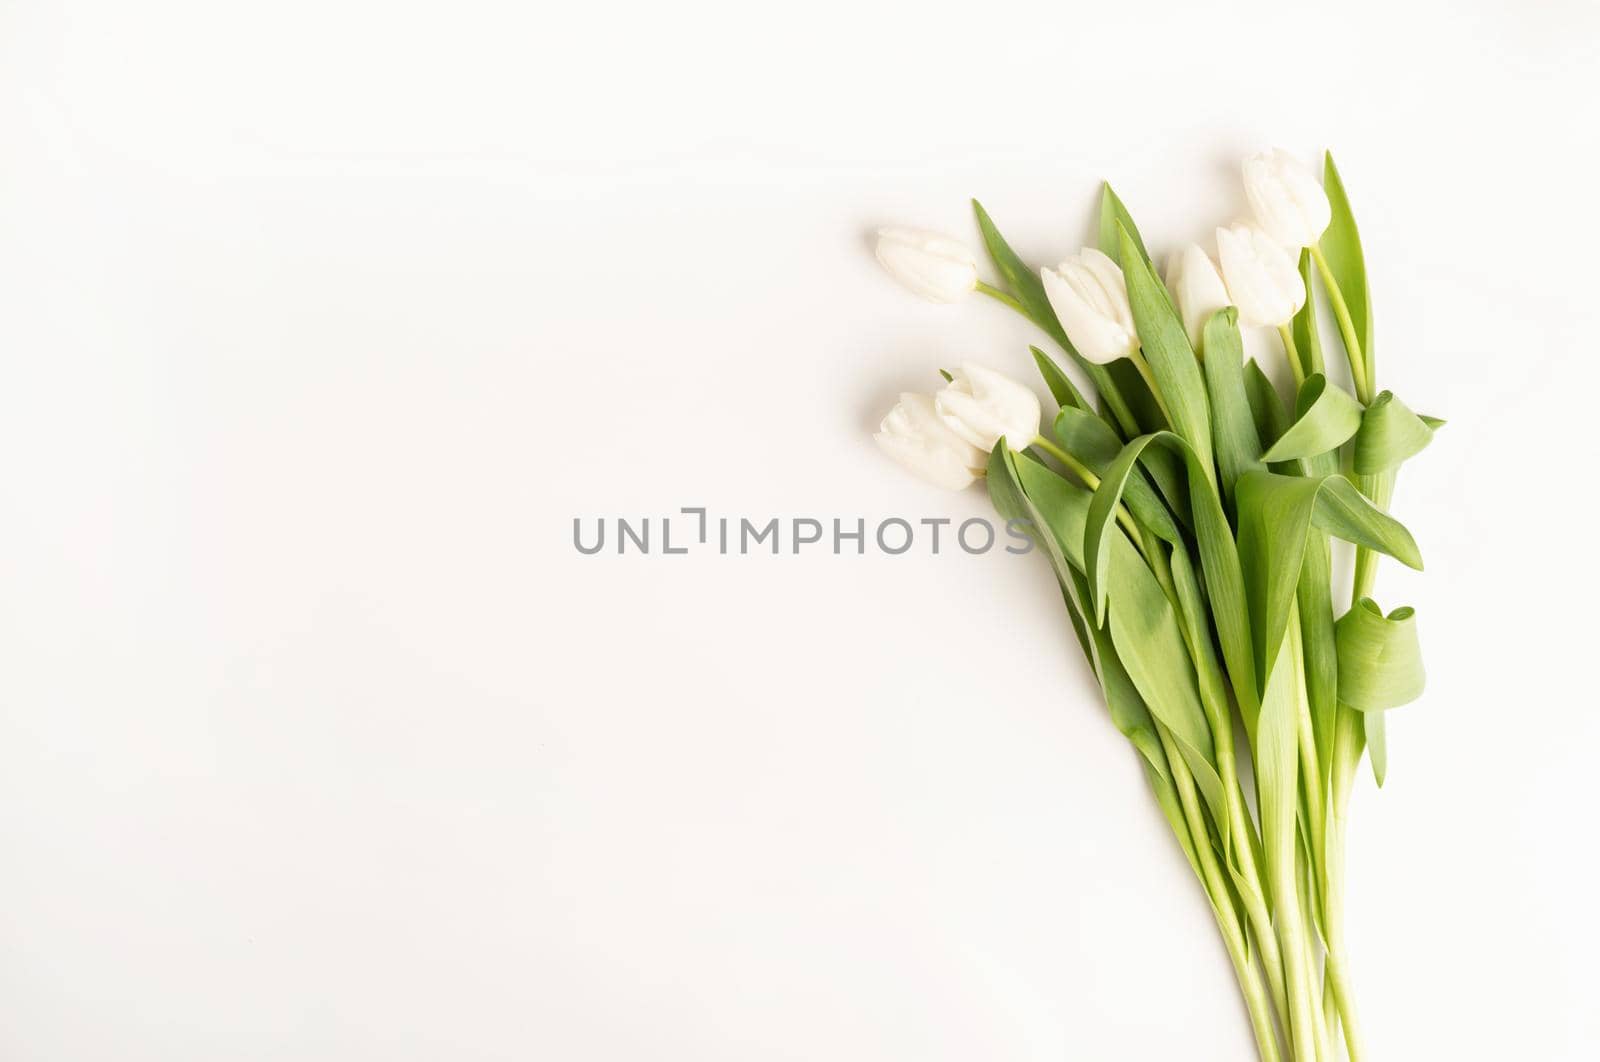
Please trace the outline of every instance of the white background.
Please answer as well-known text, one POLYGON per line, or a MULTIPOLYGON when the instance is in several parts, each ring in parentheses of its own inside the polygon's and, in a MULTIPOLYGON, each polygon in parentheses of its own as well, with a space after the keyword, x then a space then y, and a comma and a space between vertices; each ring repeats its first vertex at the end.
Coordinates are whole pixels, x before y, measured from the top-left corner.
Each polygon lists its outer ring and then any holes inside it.
POLYGON ((989 302, 928 306, 892 286, 867 250, 872 226, 904 222, 975 238, 967 197, 980 195, 1026 258, 1046 263, 1087 241, 1099 179, 1113 179, 1158 254, 1236 214, 1238 157, 1267 145, 1337 154, 1363 226, 1376 294, 1380 383, 1452 423, 1402 475, 1395 508, 1424 546, 1425 577, 1384 568, 1379 597, 1418 606, 1430 669, 1428 695, 1391 718, 1391 781, 1356 793, 1349 904, 1356 974, 1375 1059, 1592 1059, 1596 1040, 1594 477, 1597 10, 1591 3, 1354 3, 1201 11, 1198 5, 724 6, 332 3, 8 3, 0 11, 0 1050, 7 1062, 224 1059, 879 1060, 1246 1059, 1249 1033, 1205 904, 1095 691, 1037 556, 578 556, 572 518, 660 516, 694 504, 731 517, 964 517, 988 512, 982 490, 941 495, 899 473, 867 438, 897 390, 932 387, 934 367, 971 357, 1028 378, 1030 330, 989 302))

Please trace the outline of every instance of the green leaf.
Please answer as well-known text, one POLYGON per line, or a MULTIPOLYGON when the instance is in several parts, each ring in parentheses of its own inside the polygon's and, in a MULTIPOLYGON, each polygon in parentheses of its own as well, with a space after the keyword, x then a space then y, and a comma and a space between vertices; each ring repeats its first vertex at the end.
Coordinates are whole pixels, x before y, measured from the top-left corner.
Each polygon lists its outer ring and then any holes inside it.
POLYGON ((1303 364, 1303 375, 1308 376, 1324 372, 1324 359, 1317 322, 1312 277, 1312 260, 1309 249, 1302 249, 1299 261, 1299 270, 1306 293, 1305 303, 1292 321, 1293 338, 1303 364))
POLYGON ((1121 230, 1125 276, 1132 313, 1142 349, 1171 418, 1173 430, 1185 440, 1200 458, 1208 480, 1213 478, 1211 424, 1203 378, 1182 323, 1170 301, 1165 288, 1149 263, 1139 255, 1138 247, 1125 229, 1121 230))
POLYGON ((1160 778, 1168 779, 1168 765, 1148 711, 1120 660, 1107 633, 1082 623, 1081 617, 1086 616, 1087 588, 1081 573, 1062 549, 1062 542, 1052 530, 1050 519, 1023 489, 1020 469, 1026 468, 1038 494, 1046 498, 1056 521, 1072 523, 1071 511, 1078 505, 1086 510, 1088 495, 1080 490, 1075 500, 1072 486, 1035 461, 1019 462, 1001 441, 991 453, 987 476, 988 489, 998 512, 1008 520, 1024 522, 1044 550, 1056 574, 1078 637, 1095 671, 1114 725, 1126 736, 1160 778))
POLYGON ((1081 572, 1082 564, 1081 552, 1075 561, 1065 556, 1056 537, 1051 534, 1042 515, 1021 486, 1019 466, 1045 468, 1037 461, 1031 459, 1019 462, 1001 439, 991 452, 987 466, 986 484, 992 503, 1003 518, 1027 528, 1030 537, 1045 553, 1059 581, 1069 584, 1071 570, 1075 565, 1081 572))
MULTIPOLYGON (((1054 423, 1054 432, 1065 450, 1102 478, 1121 452, 1122 444, 1113 431, 1100 419, 1077 409, 1062 408, 1054 423)), ((1165 541, 1176 544, 1182 539, 1168 509, 1142 476, 1133 476, 1127 484, 1125 501, 1133 516, 1144 527, 1165 541)), ((1166 466, 1161 466, 1162 475, 1167 472, 1166 466)))
MULTIPOLYGON (((1108 633, 1084 623, 1084 629, 1092 651, 1091 662, 1100 683, 1109 714, 1114 725, 1134 746, 1156 772, 1166 778, 1169 769, 1152 719, 1146 706, 1119 659, 1108 633)), ((1087 588, 1082 575, 1074 570, 1063 590, 1070 593, 1074 614, 1086 618, 1087 588)))
MULTIPOLYGON (((1266 678, 1253 745, 1258 807, 1261 820, 1261 836, 1276 918, 1279 912, 1291 912, 1296 905, 1292 891, 1295 887, 1296 824, 1298 797, 1298 770, 1297 697, 1294 687, 1294 668, 1285 660, 1284 665, 1273 668, 1266 678)), ((1278 658, 1282 646, 1282 641, 1272 655, 1278 658)))
POLYGON ((1241 477, 1238 486, 1238 550, 1249 606, 1257 676, 1270 675, 1278 648, 1283 642, 1313 526, 1370 549, 1393 556, 1414 568, 1422 563, 1410 533, 1394 519, 1373 506, 1341 475, 1301 477, 1258 472, 1241 477))
POLYGON ((1343 475, 1329 475, 1321 479, 1322 488, 1318 495, 1314 515, 1315 526, 1356 545, 1392 557, 1408 567, 1420 571, 1423 567, 1422 557, 1413 537, 1403 525, 1371 502, 1343 475))
POLYGON ((1316 374, 1306 378, 1300 389, 1297 400, 1298 418, 1264 455, 1264 460, 1271 463, 1309 457, 1336 449, 1356 434, 1363 422, 1363 406, 1341 388, 1330 385, 1324 375, 1316 374))
POLYGON ((1379 712, 1409 703, 1421 696, 1425 683, 1420 646, 1416 631, 1414 610, 1409 607, 1397 608, 1386 616, 1372 598, 1363 598, 1340 619, 1337 626, 1340 699, 1363 713, 1379 712))
MULTIPOLYGON (((1334 629, 1330 536, 1314 519, 1296 595, 1301 624, 1301 638, 1305 682, 1314 735, 1320 763, 1331 767, 1333 735, 1337 722, 1337 653, 1334 629)), ((1333 475, 1340 471, 1339 455, 1335 450, 1297 460, 1300 474, 1315 478, 1333 475)), ((1324 780, 1331 782, 1331 770, 1325 773, 1324 780)))
POLYGON ((1314 527, 1307 540, 1306 554, 1296 592, 1297 606, 1301 622, 1301 638, 1306 688, 1316 747, 1321 765, 1332 766, 1332 750, 1338 703, 1338 662, 1331 585, 1331 552, 1328 534, 1314 527))
MULTIPOLYGON (((1333 734, 1337 721, 1337 653, 1334 630, 1330 536, 1314 522, 1296 594, 1301 623, 1304 676, 1313 728, 1320 763, 1331 766, 1333 734)), ((1339 455, 1336 450, 1297 460, 1300 474, 1313 478, 1333 475, 1340 471, 1339 455)), ((1331 782, 1331 770, 1324 779, 1331 782)))
MULTIPOLYGON (((1178 600, 1180 617, 1187 629, 1186 637, 1199 679, 1199 690, 1208 721, 1217 742, 1226 743, 1231 749, 1232 737, 1231 710, 1222 668, 1210 634, 1210 616, 1187 548, 1180 546, 1171 550, 1169 564, 1172 584, 1178 600)), ((1230 847, 1224 854, 1230 862, 1235 858, 1230 847)))
POLYGON ((1246 587, 1232 531, 1205 464, 1183 438, 1169 431, 1143 436, 1128 443, 1107 470, 1094 494, 1085 522, 1083 555, 1091 593, 1092 614, 1102 619, 1109 600, 1113 619, 1116 612, 1115 549, 1128 539, 1110 524, 1136 462, 1149 457, 1156 446, 1169 450, 1184 462, 1192 506, 1191 514, 1211 611, 1235 693, 1247 723, 1253 725, 1256 693, 1246 587))
POLYGON ((1150 257, 1137 227, 1123 203, 1113 190, 1109 182, 1104 182, 1099 219, 1099 249, 1126 269, 1122 259, 1123 251, 1118 227, 1127 232, 1140 258, 1148 263, 1150 257))
POLYGON ((1164 429, 1168 426, 1158 404, 1143 377, 1129 359, 1122 358, 1101 366, 1106 376, 1113 381, 1131 413, 1139 430, 1133 434, 1164 429))
POLYGON ((1236 321, 1236 310, 1229 307, 1215 313, 1205 324, 1202 344, 1207 353, 1202 365, 1213 419, 1213 435, 1223 494, 1231 501, 1237 479, 1246 472, 1263 470, 1261 439, 1253 419, 1243 371, 1242 339, 1236 321))
POLYGON ((1366 744, 1368 748, 1376 783, 1381 789, 1386 778, 1387 765, 1386 720, 1383 712, 1373 712, 1361 714, 1366 744))
MULTIPOLYGON (((1057 583, 1062 593, 1063 599, 1073 631, 1086 660, 1090 663, 1091 667, 1095 667, 1094 651, 1090 641, 1089 628, 1084 619, 1084 615, 1078 607, 1071 588, 1063 583, 1057 583)), ((1095 672, 1098 676, 1098 667, 1095 672)))
POLYGON ((1146 763, 1145 770, 1158 804, 1195 874, 1204 881, 1204 877, 1176 791, 1169 777, 1146 763))
POLYGON ((1434 428, 1425 420, 1415 414, 1388 390, 1376 397, 1366 410, 1355 438, 1354 453, 1354 468, 1358 475, 1374 475, 1396 468, 1426 447, 1432 439, 1434 428))
POLYGON ((1269 448, 1286 431, 1290 421, 1290 416, 1274 386, 1261 368, 1252 360, 1246 364, 1244 371, 1247 397, 1261 443, 1269 448))
MULTIPOLYGON (((1215 817, 1225 826, 1226 816, 1220 779, 1216 773, 1213 740, 1177 615, 1151 571, 1127 537, 1118 531, 1111 545, 1110 583, 1112 604, 1108 629, 1118 658, 1151 715, 1169 729, 1215 817)), ((1082 543, 1090 500, 1089 494, 1033 461, 1013 463, 1024 497, 1056 543, 1053 555, 1082 570, 1082 543)), ((991 454, 991 469, 1001 455, 991 454)))
POLYGON ((1021 304, 1029 317, 1048 331, 1052 330, 1045 322, 1056 323, 1053 315, 1039 275, 1016 254, 1000 233, 987 212, 975 198, 972 202, 980 230, 991 259, 1005 284, 1021 304))
POLYGON ((1325 155, 1324 184, 1332 211, 1332 221, 1318 242, 1345 299, 1356 334, 1362 345, 1367 378, 1372 380, 1374 365, 1372 309, 1360 237, 1343 183, 1330 152, 1325 155))
POLYGON ((1087 411, 1090 407, 1075 385, 1047 354, 1036 346, 1030 346, 1029 349, 1044 381, 1058 407, 1069 407, 1087 411))

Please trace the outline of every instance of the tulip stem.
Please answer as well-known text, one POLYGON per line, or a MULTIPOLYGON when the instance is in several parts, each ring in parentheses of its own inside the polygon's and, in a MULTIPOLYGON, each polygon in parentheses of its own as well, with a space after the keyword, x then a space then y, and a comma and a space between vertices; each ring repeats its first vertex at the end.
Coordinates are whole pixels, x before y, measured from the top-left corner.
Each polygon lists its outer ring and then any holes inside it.
POLYGON ((1286 357, 1289 363, 1297 390, 1304 383, 1305 373, 1291 329, 1288 324, 1278 325, 1278 330, 1284 346, 1286 357))
POLYGON ((1020 313, 1026 315, 1027 311, 1019 300, 1010 294, 979 280, 974 289, 980 292, 1020 313))
POLYGON ((1160 389, 1154 377, 1152 369, 1140 350, 1136 348, 1128 356, 1147 385, 1168 427, 1175 427, 1175 423, 1162 397, 1160 389))
POLYGON ((1317 266, 1327 291, 1347 354, 1357 398, 1364 404, 1370 404, 1373 398, 1367 360, 1342 291, 1318 243, 1312 243, 1308 249, 1317 266))

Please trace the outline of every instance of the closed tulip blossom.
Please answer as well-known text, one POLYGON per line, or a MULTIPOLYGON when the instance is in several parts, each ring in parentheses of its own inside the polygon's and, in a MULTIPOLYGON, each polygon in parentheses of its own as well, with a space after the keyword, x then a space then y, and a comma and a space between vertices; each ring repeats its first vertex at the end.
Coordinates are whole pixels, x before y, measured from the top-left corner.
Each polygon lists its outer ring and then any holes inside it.
POLYGON ((888 273, 909 290, 933 302, 950 303, 960 300, 978 287, 977 266, 972 253, 960 241, 931 232, 906 228, 892 227, 879 230, 875 256, 888 273))
POLYGON ((988 455, 952 430, 936 409, 934 400, 929 394, 903 393, 897 404, 883 420, 874 438, 885 452, 918 477, 936 486, 959 491, 971 484, 984 469, 988 455))
POLYGON ((1331 206, 1326 193, 1313 174, 1289 153, 1280 149, 1273 149, 1245 158, 1242 168, 1247 199, 1261 229, 1283 246, 1296 249, 1314 246, 1331 222, 1331 206))
POLYGON ((1115 261, 1097 249, 1085 248, 1077 255, 1061 262, 1055 269, 1041 269, 1043 285, 1050 304, 1068 337, 1080 355, 1091 362, 1103 364, 1131 355, 1139 346, 1123 273, 1115 261))
POLYGON ((1227 288, 1210 256, 1197 244, 1191 244, 1170 257, 1167 271, 1166 282, 1176 301, 1192 346, 1200 352, 1205 323, 1218 311, 1232 304, 1227 288))
POLYGON ((974 447, 987 453, 1004 437, 1011 449, 1019 450, 1027 446, 1038 434, 1041 410, 1038 398, 1031 389, 999 373, 981 366, 968 363, 954 371, 952 381, 933 397, 937 411, 950 430, 974 447))
POLYGON ((1291 254, 1263 231, 1252 226, 1241 224, 1221 229, 1216 232, 1222 276, 1231 302, 1238 310, 1241 325, 1282 328, 1288 324, 1304 303, 1306 295, 1304 284, 1291 254))

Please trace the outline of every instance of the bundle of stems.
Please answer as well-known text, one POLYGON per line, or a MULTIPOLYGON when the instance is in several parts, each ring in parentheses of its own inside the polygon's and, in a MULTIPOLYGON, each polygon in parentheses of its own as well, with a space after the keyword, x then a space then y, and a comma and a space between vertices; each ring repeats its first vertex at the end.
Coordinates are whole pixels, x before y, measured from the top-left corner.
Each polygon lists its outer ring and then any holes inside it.
MULTIPOLYGON (((1072 308, 1014 253, 980 205, 973 206, 1000 283, 972 286, 1037 324, 1094 385, 1094 401, 1040 348, 1031 353, 1058 408, 1049 426, 1029 440, 999 437, 986 456, 987 489, 1000 515, 1033 533, 1058 580, 1078 642, 1101 684, 1112 721, 1135 747, 1164 817, 1206 894, 1243 996, 1261 1060, 1319 1062, 1367 1057, 1352 987, 1344 914, 1347 815, 1360 761, 1368 751, 1380 786, 1385 772, 1384 712, 1421 695, 1422 673, 1413 613, 1406 607, 1384 613, 1371 598, 1380 555, 1420 570, 1421 559, 1412 535, 1386 512, 1400 464, 1421 450, 1442 421, 1414 414, 1389 392, 1376 393, 1371 306, 1359 235, 1338 173, 1328 156, 1321 176, 1330 220, 1300 254, 1295 276, 1305 298, 1278 332, 1297 393, 1286 403, 1259 366, 1243 357, 1238 291, 1224 250, 1223 271, 1238 299, 1186 327, 1185 291, 1165 288, 1129 213, 1108 185, 1103 189, 1099 249, 1120 267, 1134 335, 1124 356, 1106 361, 1074 347, 1072 308), (1330 308, 1354 388, 1347 392, 1327 377, 1317 309, 1320 300, 1330 308), (1337 615, 1331 563, 1333 538, 1355 545, 1350 607, 1337 615)), ((959 430, 966 406, 940 400, 937 410, 959 430)), ((970 406, 973 384, 948 376, 970 406)))

